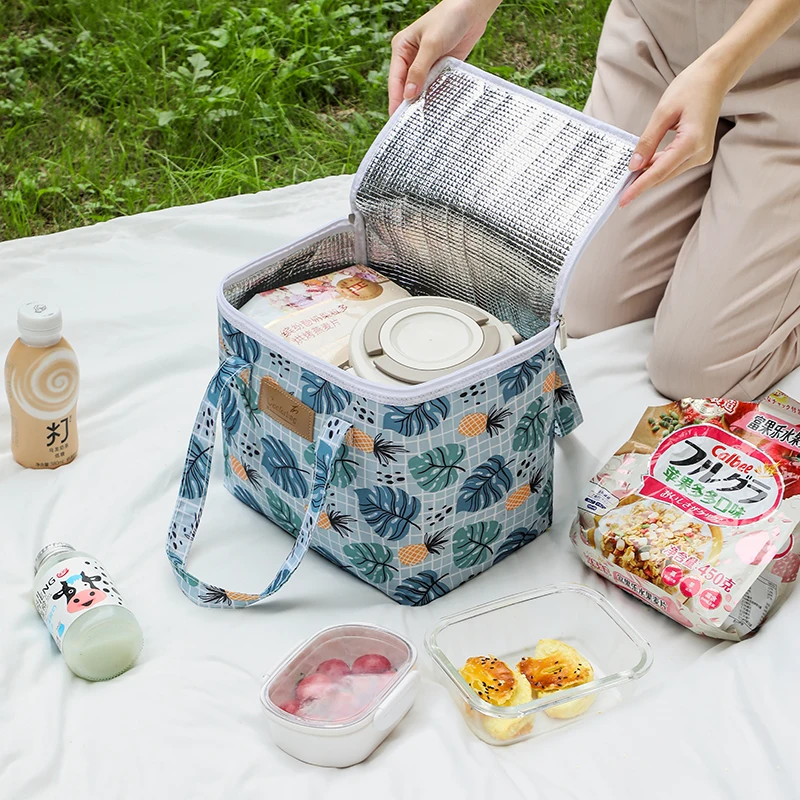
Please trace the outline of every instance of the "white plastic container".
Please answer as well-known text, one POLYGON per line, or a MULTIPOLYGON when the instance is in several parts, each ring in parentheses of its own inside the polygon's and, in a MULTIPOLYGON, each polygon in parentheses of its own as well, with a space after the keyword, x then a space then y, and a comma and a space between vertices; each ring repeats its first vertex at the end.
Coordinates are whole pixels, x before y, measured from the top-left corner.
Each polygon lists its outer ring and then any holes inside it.
POLYGON ((260 695, 273 739, 282 750, 303 762, 326 767, 346 767, 359 763, 368 757, 399 723, 412 706, 417 694, 419 676, 415 669, 417 654, 412 644, 402 637, 381 627, 365 624, 350 624, 326 628, 299 646, 263 683, 260 695), (299 683, 316 672, 320 665, 335 660, 344 661, 348 667, 357 667, 356 660, 369 654, 381 656, 391 664, 390 672, 335 676, 331 679, 337 688, 301 703, 297 696, 306 697, 299 683), (343 700, 349 703, 352 695, 358 698, 343 711, 332 713, 330 709, 343 700), (374 696, 366 703, 359 686, 374 687, 374 696))
POLYGON ((102 565, 89 555, 65 543, 54 543, 43 548, 35 559, 34 604, 73 673, 89 681, 107 680, 116 677, 133 666, 143 646, 143 635, 135 616, 127 607, 102 565))
POLYGON ((513 348, 520 338, 512 326, 471 304, 448 298, 427 296, 396 300, 370 312, 357 323, 351 334, 349 361, 354 372, 362 378, 393 385, 414 385, 442 377, 456 370, 513 348))
POLYGON ((472 732, 489 745, 507 745, 547 733, 610 710, 631 692, 633 681, 643 676, 651 666, 653 658, 650 646, 611 605, 602 595, 584 586, 573 584, 560 584, 506 597, 443 619, 429 634, 426 641, 427 650, 439 669, 439 677, 449 690, 472 732), (576 649, 594 668, 594 679, 584 684, 543 695, 525 704, 504 707, 491 704, 479 698, 458 672, 468 658, 490 655, 505 662, 512 670, 525 656, 533 656, 539 639, 556 639, 576 649), (510 729, 521 733, 502 737, 496 734, 510 729), (571 716, 577 705, 587 709, 571 716), (582 700, 587 702, 567 707, 567 703, 582 700))

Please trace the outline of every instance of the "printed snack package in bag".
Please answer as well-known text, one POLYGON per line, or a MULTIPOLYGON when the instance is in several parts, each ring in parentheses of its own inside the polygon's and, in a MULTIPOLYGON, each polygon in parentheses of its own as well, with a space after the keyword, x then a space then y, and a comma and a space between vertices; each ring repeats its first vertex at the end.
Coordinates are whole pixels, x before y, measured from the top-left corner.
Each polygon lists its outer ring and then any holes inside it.
POLYGON ((737 641, 754 632, 792 589, 800 564, 800 540, 794 530, 800 519, 800 404, 778 391, 758 404, 721 399, 687 399, 647 410, 631 437, 590 482, 579 504, 570 539, 584 562, 598 574, 699 634, 737 641))
POLYGON ((302 349, 340 367, 348 360, 350 336, 358 321, 375 309, 396 300, 409 298, 410 294, 399 285, 364 265, 353 265, 328 274, 257 293, 241 307, 240 311, 262 326, 302 349))

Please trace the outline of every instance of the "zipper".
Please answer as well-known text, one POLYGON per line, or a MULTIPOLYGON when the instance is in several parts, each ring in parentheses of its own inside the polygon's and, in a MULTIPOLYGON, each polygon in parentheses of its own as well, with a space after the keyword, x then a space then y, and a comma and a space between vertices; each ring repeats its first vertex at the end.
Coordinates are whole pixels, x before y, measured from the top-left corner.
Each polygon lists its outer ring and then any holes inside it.
POLYGON ((355 216, 355 224, 346 218, 332 223, 276 251, 256 259, 233 272, 217 288, 217 304, 219 313, 238 330, 266 347, 279 351, 300 367, 353 393, 382 404, 415 404, 431 400, 479 380, 483 380, 521 362, 555 342, 556 331, 554 321, 546 328, 511 349, 437 379, 416 386, 400 387, 374 383, 328 363, 300 349, 262 327, 233 306, 226 297, 226 291, 255 273, 283 259, 298 249, 318 242, 343 230, 353 230, 357 250, 365 245, 364 220, 354 206, 352 212, 355 216))
POLYGON ((517 346, 447 375, 418 385, 398 388, 389 385, 377 384, 345 371, 306 352, 262 327, 230 304, 224 296, 223 283, 218 290, 217 303, 220 314, 238 330, 264 346, 278 351, 302 369, 306 369, 327 380, 355 394, 383 404, 417 404, 448 394, 474 382, 488 378, 523 361, 553 343, 556 332, 552 324, 517 346))
POLYGON ((567 327, 562 314, 557 315, 560 349, 562 350, 566 349, 568 344, 568 338, 567 327))

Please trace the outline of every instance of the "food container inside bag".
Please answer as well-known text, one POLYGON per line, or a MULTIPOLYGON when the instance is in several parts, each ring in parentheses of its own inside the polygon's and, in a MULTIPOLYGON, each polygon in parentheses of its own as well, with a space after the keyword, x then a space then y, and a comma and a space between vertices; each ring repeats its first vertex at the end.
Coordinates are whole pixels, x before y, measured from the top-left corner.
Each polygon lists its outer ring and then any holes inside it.
POLYGON ((315 765, 329 767, 347 767, 365 760, 390 733, 412 706, 417 693, 416 650, 406 639, 384 628, 365 624, 349 624, 324 629, 301 645, 278 666, 262 685, 261 698, 273 739, 281 749, 298 759, 315 765), (348 674, 341 674, 345 666, 353 670, 348 674), (326 680, 319 679, 321 664, 323 673, 326 680))
POLYGON ((354 328, 350 342, 349 363, 356 374, 365 379, 397 386, 420 384, 446 375, 469 364, 481 361, 512 348, 521 339, 513 328, 473 305, 443 297, 413 297, 392 302, 362 318, 354 328))
POLYGON ((545 734, 609 710, 631 693, 631 682, 646 674, 652 663, 652 653, 649 645, 599 593, 580 585, 560 584, 506 597, 444 619, 428 634, 426 645, 429 653, 439 669, 439 676, 450 692, 469 727, 477 737, 491 745, 506 745, 545 734), (577 650, 595 671, 593 681, 542 695, 523 705, 498 706, 481 699, 462 677, 459 670, 470 657, 491 656, 513 667, 522 659, 533 654, 540 639, 555 639, 577 650))
POLYGON ((259 293, 252 297, 240 310, 257 323, 300 348, 334 365, 341 365, 348 361, 348 343, 352 332, 361 319, 380 310, 385 305, 409 296, 408 292, 378 273, 362 265, 353 265, 337 271, 259 293))

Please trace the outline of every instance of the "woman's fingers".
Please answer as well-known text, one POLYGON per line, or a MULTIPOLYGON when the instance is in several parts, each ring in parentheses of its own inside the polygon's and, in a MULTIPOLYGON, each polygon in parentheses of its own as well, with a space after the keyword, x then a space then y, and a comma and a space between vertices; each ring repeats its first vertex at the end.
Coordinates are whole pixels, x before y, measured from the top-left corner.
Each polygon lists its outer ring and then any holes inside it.
POLYGON ((390 63, 389 86, 389 110, 392 114, 404 99, 415 99, 421 91, 427 76, 435 62, 444 54, 444 48, 435 36, 423 34, 419 44, 414 40, 412 31, 406 30, 395 36, 392 43, 392 58, 390 63))
POLYGON ((645 191, 663 182, 692 164, 687 164, 693 155, 691 151, 683 147, 676 147, 651 156, 650 166, 643 171, 623 193, 618 206, 625 207, 645 191))
POLYGON ((448 54, 464 60, 484 31, 488 20, 501 0, 476 2, 472 0, 443 0, 408 27, 397 34, 392 41, 392 60, 390 66, 389 91, 390 111, 394 112, 403 99, 413 100, 419 96, 431 69, 438 60, 448 54))
POLYGON ((393 113, 402 101, 407 80, 409 69, 414 60, 418 50, 418 38, 413 25, 395 35, 392 40, 392 54, 390 65, 388 84, 389 102, 389 113, 393 113))
POLYGON ((423 36, 415 57, 409 68, 403 94, 404 99, 412 100, 418 96, 432 67, 444 53, 444 49, 439 40, 429 35, 423 36))
POLYGON ((666 133, 676 124, 679 118, 678 114, 664 111, 659 104, 656 108, 638 142, 629 164, 629 170, 634 171, 647 167, 650 163, 666 133))
POLYGON ((647 190, 691 168, 708 163, 713 156, 722 103, 727 88, 715 75, 715 69, 706 67, 699 59, 682 71, 667 88, 652 115, 636 147, 629 164, 631 171, 643 170, 622 194, 620 206, 627 205, 647 190), (657 150, 668 131, 675 131, 675 139, 662 151, 657 150))
POLYGON ((389 110, 390 116, 402 102, 408 71, 408 63, 403 55, 393 47, 393 51, 390 64, 390 69, 388 82, 389 110))

